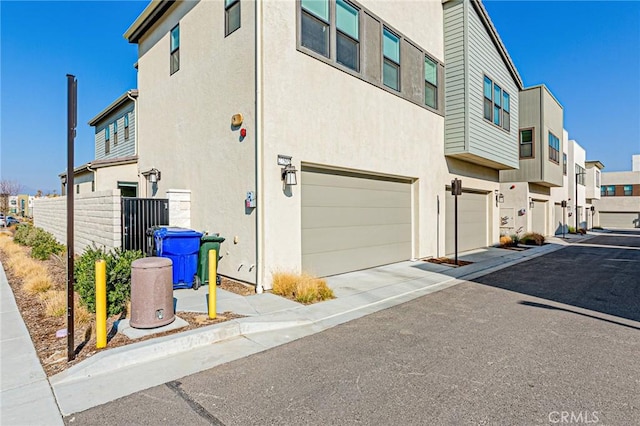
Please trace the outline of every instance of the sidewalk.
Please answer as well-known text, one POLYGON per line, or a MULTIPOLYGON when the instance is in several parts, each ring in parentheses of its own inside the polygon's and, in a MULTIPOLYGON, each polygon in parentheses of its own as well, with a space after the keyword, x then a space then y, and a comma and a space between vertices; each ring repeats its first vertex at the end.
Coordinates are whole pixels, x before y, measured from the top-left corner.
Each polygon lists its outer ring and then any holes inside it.
MULTIPOLYGON (((462 279, 469 280, 535 257, 558 250, 570 243, 560 238, 550 237, 547 245, 516 251, 490 247, 459 254, 459 259, 474 262, 461 268, 430 263, 422 260, 408 261, 327 278, 328 285, 335 291, 336 299, 311 305, 303 305, 269 293, 241 296, 218 289, 217 312, 230 311, 247 317, 103 351, 47 380, 17 308, 3 271, 0 275, 0 285, 2 289, 2 345, 1 350, 2 366, 1 423, 9 425, 62 424, 61 416, 79 412, 124 396, 220 365, 327 329, 352 320, 458 284, 462 279)), ((207 285, 196 291, 190 289, 174 291, 177 315, 182 311, 207 312, 207 285)), ((575 239, 584 240, 591 236, 575 236, 575 239)))

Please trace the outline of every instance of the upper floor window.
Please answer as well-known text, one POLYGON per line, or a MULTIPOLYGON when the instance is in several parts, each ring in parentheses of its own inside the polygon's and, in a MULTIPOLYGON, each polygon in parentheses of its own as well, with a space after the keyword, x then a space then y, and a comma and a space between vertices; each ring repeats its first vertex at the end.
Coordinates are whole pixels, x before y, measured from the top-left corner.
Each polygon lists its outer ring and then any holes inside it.
POLYGON ((225 0, 225 36, 230 34, 239 28, 240 28, 241 24, 240 4, 240 0, 225 0))
POLYGON ((180 34, 179 25, 177 25, 171 30, 170 37, 170 75, 178 71, 180 67, 180 56, 179 52, 180 42, 180 34))
POLYGON ((329 57, 329 31, 330 27, 329 12, 329 4, 328 0, 301 0, 301 45, 314 51, 326 57, 329 57))
POLYGON ((129 113, 126 113, 124 116, 124 136, 125 140, 128 140, 129 138, 129 113))
POLYGON ((432 108, 437 109, 437 86, 438 76, 437 70, 438 66, 437 63, 428 57, 425 57, 425 104, 432 108))
POLYGON ((567 154, 565 153, 563 153, 563 175, 567 176, 567 154))
POLYGON ((624 185, 623 188, 623 192, 624 196, 632 196, 632 185, 624 185))
POLYGON ((576 181, 578 184, 585 185, 585 180, 586 173, 584 168, 577 164, 575 164, 575 167, 576 181))
POLYGON ((604 196, 614 196, 615 194, 615 186, 613 185, 609 185, 611 186, 601 186, 601 195, 604 196))
POLYGON ((383 27, 383 84, 388 87, 397 91, 400 91, 400 38, 385 27, 383 27))
POLYGON ((548 133, 549 155, 549 159, 555 163, 559 163, 559 159, 560 143, 559 139, 555 135, 550 132, 548 133))
POLYGON ((533 149, 533 137, 534 129, 524 129, 520 131, 520 158, 534 158, 533 149))
POLYGON ((336 0, 336 61, 341 64, 355 71, 359 71, 360 64, 359 63, 359 10, 354 7, 345 1, 341 0, 336 0))
POLYGON ((484 95, 484 118, 507 131, 510 131, 510 97, 508 93, 502 90, 500 86, 494 83, 491 79, 484 75, 483 93, 484 95))
POLYGON ((600 172, 599 170, 595 170, 596 187, 600 187, 600 172))
POLYGON ((114 130, 113 131, 113 142, 114 146, 116 146, 118 142, 118 126, 117 121, 118 120, 114 121, 113 126, 114 130))
POLYGON ((110 128, 107 124, 107 127, 105 127, 105 154, 109 154, 110 152, 110 128))

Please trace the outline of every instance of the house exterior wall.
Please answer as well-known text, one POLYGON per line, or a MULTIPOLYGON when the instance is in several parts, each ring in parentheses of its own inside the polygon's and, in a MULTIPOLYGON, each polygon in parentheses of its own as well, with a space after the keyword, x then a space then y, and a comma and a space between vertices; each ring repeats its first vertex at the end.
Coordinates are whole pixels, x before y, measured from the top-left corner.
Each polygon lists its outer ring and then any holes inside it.
MULTIPOLYGON (((120 195, 117 190, 110 190, 74 196, 74 248, 76 254, 81 254, 85 248, 94 244, 108 248, 121 247, 121 206, 120 195)), ((66 244, 66 202, 66 197, 56 197, 52 198, 36 198, 33 203, 33 213, 34 225, 51 233, 61 243, 66 244)))
POLYGON ((102 191, 106 190, 117 189, 119 182, 133 182, 138 183, 138 194, 140 194, 141 189, 139 185, 145 181, 139 182, 138 169, 136 162, 130 164, 126 164, 114 166, 104 167, 96 169, 96 183, 95 185, 96 191, 102 191))
MULTIPOLYGON (((139 40, 138 80, 139 94, 138 106, 139 170, 143 172, 155 167, 162 172, 158 186, 142 181, 141 196, 165 197, 168 189, 174 188, 191 190, 191 227, 200 231, 218 232, 226 239, 221 248, 220 273, 250 283, 256 283, 256 209, 245 209, 246 191, 256 191, 255 64, 254 3, 241 2, 241 27, 226 38, 224 32, 224 2, 177 2, 154 27, 139 40), (180 23, 180 69, 170 76, 170 30, 180 23), (245 138, 240 138, 240 129, 231 127, 231 116, 238 113, 244 114, 242 127, 248 131, 245 138)), ((279 125, 286 127, 286 122, 278 120, 279 125)))
POLYGON ((447 103, 446 107, 446 125, 445 154, 497 169, 518 168, 518 86, 484 25, 477 9, 482 6, 467 0, 444 3, 445 41, 445 82, 447 103), (485 119, 483 113, 483 87, 485 75, 510 95, 510 131, 506 131, 485 119))
POLYGON ((103 119, 94 126, 95 132, 95 160, 101 160, 132 156, 136 154, 135 132, 136 120, 133 101, 129 101, 103 119), (109 127, 110 139, 110 151, 107 155, 105 152, 105 135, 107 126, 109 127), (128 114, 129 126, 129 138, 125 140, 125 114, 128 114), (114 144, 114 122, 117 122, 117 144, 114 144))
POLYGON ((568 191, 568 196, 570 200, 568 204, 568 211, 573 214, 568 220, 569 226, 580 227, 586 227, 586 216, 585 212, 586 200, 586 186, 576 182, 576 164, 585 169, 586 152, 575 140, 569 140, 567 173, 568 191), (578 209, 576 214, 576 186, 577 188, 577 205, 578 209))
MULTIPOLYGON (((636 171, 613 172, 601 172, 601 186, 615 186, 615 196, 602 196, 598 199, 591 200, 595 207, 596 211, 594 218, 595 225, 607 225, 600 222, 599 214, 602 212, 615 213, 634 213, 640 216, 640 169, 636 171), (630 185, 632 190, 631 195, 624 195, 624 186, 630 185)), ((640 227, 639 223, 636 227, 640 227)))
POLYGON ((601 195, 602 172, 600 167, 592 162, 586 162, 586 198, 588 202, 592 202, 592 200, 600 199, 601 195))

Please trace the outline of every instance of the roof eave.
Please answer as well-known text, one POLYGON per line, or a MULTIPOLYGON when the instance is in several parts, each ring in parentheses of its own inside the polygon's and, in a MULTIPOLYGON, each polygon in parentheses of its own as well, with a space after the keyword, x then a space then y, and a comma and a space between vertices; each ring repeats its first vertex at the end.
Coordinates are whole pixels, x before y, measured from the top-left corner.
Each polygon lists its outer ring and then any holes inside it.
POLYGON ((136 98, 138 97, 138 89, 131 89, 120 96, 107 107, 99 113, 87 123, 91 126, 95 126, 98 122, 104 118, 112 112, 126 103, 130 96, 136 98))
POLYGON ((134 22, 126 31, 123 36, 127 39, 129 43, 135 43, 137 44, 140 39, 163 15, 173 4, 177 0, 152 0, 148 6, 143 11, 134 22))

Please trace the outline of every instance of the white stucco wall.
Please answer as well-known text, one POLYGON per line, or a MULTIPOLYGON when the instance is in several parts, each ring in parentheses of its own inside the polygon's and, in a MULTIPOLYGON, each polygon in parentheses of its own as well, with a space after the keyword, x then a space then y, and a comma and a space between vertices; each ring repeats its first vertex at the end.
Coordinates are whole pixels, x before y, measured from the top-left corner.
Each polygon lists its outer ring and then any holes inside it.
POLYGON ((138 191, 140 197, 140 185, 139 181, 137 163, 131 163, 133 164, 128 164, 99 168, 96 172, 96 191, 102 191, 116 189, 118 188, 118 182, 134 182, 139 183, 138 191))
MULTIPOLYGON (((78 195, 74 195, 74 249, 76 254, 81 254, 85 248, 93 243, 108 248, 121 247, 121 204, 119 190, 111 190, 78 195)), ((67 196, 51 198, 38 198, 34 200, 33 213, 34 225, 52 233, 59 242, 66 244, 67 208, 66 210, 67 196)))

